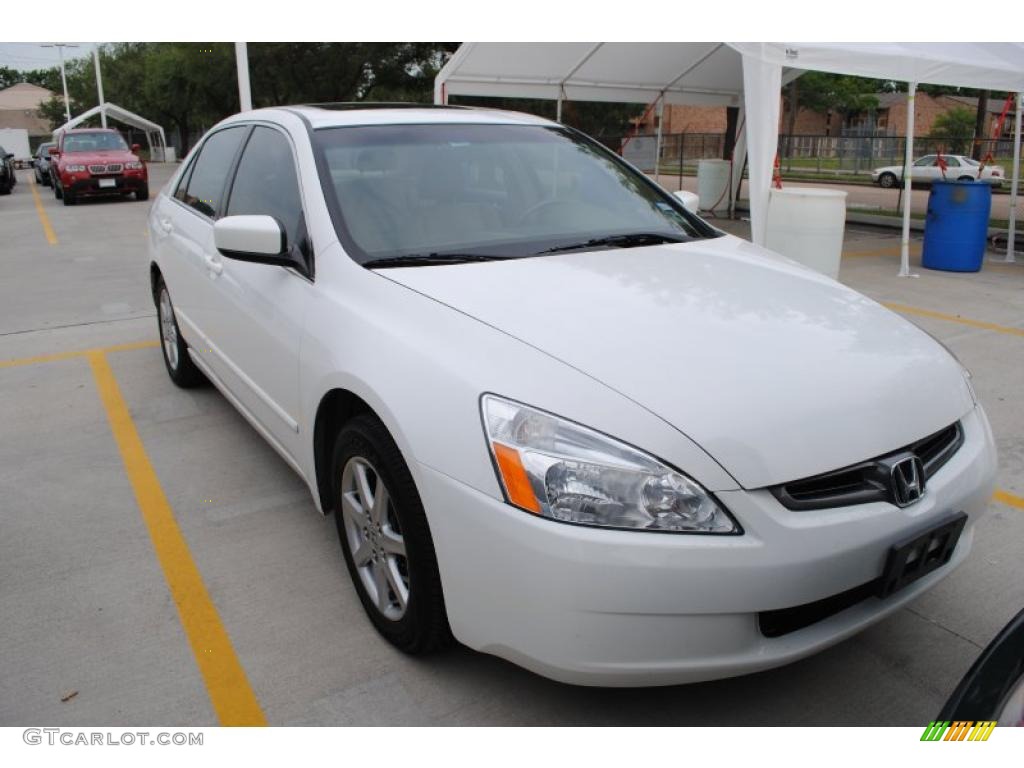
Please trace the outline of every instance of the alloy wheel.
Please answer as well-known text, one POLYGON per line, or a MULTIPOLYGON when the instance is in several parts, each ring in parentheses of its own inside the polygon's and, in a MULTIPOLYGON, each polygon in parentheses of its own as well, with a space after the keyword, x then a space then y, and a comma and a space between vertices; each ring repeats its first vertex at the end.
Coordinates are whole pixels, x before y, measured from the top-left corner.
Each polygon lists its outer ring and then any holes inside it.
POLYGON ((168 364, 172 370, 177 370, 179 362, 178 337, 173 310, 167 289, 163 288, 160 293, 159 305, 160 325, 163 348, 168 364))
POLYGON ((360 456, 352 456, 345 465, 342 474, 342 511, 345 540, 361 582, 370 600, 385 618, 396 621, 403 617, 408 606, 410 592, 409 571, 405 543, 390 494, 376 468, 366 459, 360 456))

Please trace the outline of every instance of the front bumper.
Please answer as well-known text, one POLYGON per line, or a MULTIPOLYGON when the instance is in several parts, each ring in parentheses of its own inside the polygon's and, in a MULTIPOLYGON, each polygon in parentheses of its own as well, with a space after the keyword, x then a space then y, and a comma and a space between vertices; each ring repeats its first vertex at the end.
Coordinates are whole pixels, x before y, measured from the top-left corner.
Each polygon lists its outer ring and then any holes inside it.
POLYGON ((120 175, 118 176, 78 178, 68 184, 64 185, 64 189, 76 196, 123 194, 135 191, 148 185, 147 177, 137 176, 120 175), (115 185, 112 187, 100 185, 100 180, 113 178, 115 185))
POLYGON ((794 512, 784 508, 766 490, 721 492, 717 495, 746 529, 741 537, 615 531, 567 525, 529 515, 419 463, 416 476, 433 534, 451 627, 456 637, 471 648, 501 656, 545 676, 565 682, 588 685, 670 685, 739 675, 792 662, 847 638, 927 591, 963 561, 972 545, 974 524, 986 511, 994 484, 997 457, 988 423, 980 406, 963 419, 966 443, 929 482, 926 495, 903 510, 882 502, 838 509, 794 512), (927 529, 958 510, 968 513, 968 522, 950 563, 888 598, 868 598, 836 614, 780 637, 768 638, 759 631, 758 613, 816 602, 879 577, 890 546, 901 537, 927 529))

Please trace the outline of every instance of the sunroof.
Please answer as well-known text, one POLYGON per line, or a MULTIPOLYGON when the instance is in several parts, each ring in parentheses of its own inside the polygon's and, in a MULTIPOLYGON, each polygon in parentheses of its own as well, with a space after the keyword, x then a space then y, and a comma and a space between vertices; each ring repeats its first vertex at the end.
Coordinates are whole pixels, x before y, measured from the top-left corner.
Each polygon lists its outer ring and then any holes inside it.
POLYGON ((427 103, 393 102, 329 102, 325 103, 313 103, 306 106, 335 111, 380 109, 411 109, 420 108, 443 109, 466 109, 466 107, 455 105, 438 105, 427 103))

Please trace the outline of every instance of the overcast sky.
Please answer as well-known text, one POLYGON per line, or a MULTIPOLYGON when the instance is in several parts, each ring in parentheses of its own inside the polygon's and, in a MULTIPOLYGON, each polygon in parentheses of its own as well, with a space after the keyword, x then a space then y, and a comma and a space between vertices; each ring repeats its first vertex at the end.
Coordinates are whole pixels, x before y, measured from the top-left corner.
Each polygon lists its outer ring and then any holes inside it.
MULTIPOLYGON (((37 43, 0 43, 0 67, 4 66, 20 70, 40 69, 59 65, 58 51, 54 48, 43 48, 37 43)), ((77 48, 64 48, 65 60, 90 55, 97 43, 79 42, 77 48)))

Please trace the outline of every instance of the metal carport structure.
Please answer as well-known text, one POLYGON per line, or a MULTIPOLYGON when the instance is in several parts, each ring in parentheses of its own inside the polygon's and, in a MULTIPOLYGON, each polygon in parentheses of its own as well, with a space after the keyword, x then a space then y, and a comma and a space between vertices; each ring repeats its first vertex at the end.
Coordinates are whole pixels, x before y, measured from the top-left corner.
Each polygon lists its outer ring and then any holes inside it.
MULTIPOLYGON (((919 82, 1016 92, 1018 96, 1008 258, 1013 256, 1020 150, 1021 96, 1024 86, 1024 43, 624 43, 602 42, 545 43, 469 43, 462 44, 435 79, 435 103, 446 103, 450 95, 543 98, 559 101, 568 100, 743 106, 746 129, 737 137, 736 160, 748 154, 752 240, 764 244, 773 164, 777 148, 780 94, 782 83, 808 69, 907 82, 911 106, 919 82)), ((910 205, 904 205, 901 275, 909 275, 909 241, 910 205)), ((913 109, 909 109, 904 178, 909 193, 909 167, 913 154, 913 109)), ((737 186, 742 162, 733 166, 733 192, 737 186)))
POLYGON ((145 132, 150 153, 150 159, 157 162, 164 161, 166 157, 166 141, 164 129, 159 125, 113 103, 107 102, 90 109, 73 118, 53 131, 54 141, 64 131, 77 127, 92 117, 103 115, 120 123, 137 128, 145 132))

